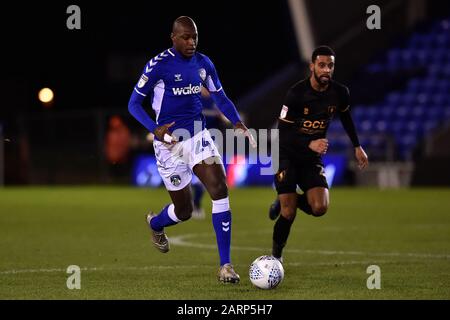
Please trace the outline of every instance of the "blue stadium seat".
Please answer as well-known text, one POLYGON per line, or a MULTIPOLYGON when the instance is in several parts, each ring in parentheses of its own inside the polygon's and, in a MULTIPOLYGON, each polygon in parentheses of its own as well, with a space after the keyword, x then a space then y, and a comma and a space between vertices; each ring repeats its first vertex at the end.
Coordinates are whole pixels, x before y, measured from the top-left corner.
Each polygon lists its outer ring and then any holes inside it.
POLYGON ((402 146, 408 148, 415 145, 417 141, 417 139, 415 135, 413 134, 405 134, 399 141, 402 146))
POLYGON ((438 123, 438 121, 434 120, 425 120, 427 121, 423 122, 423 129, 425 134, 429 134, 430 132, 431 131, 437 127, 438 123))
POLYGON ((449 120, 450 118, 450 105, 446 107, 445 107, 443 112, 444 116, 444 119, 449 120))
POLYGON ((408 91, 411 90, 411 92, 416 92, 420 89, 422 88, 422 79, 418 78, 414 78, 410 79, 407 85, 407 89, 408 91))
POLYGON ((450 39, 448 35, 449 34, 441 33, 435 36, 433 40, 434 40, 433 43, 435 47, 440 48, 448 48, 450 44, 450 39))
POLYGON ((448 64, 445 66, 444 66, 442 71, 443 75, 447 76, 445 77, 450 77, 450 63, 448 64))
POLYGON ((390 121, 394 116, 394 107, 388 105, 384 105, 380 107, 380 114, 379 116, 381 120, 390 121))
POLYGON ((356 119, 363 119, 365 116, 365 109, 363 107, 359 106, 354 106, 356 107, 352 108, 352 116, 356 119))
POLYGON ((402 158, 406 160, 410 159, 412 154, 413 149, 416 145, 417 141, 416 137, 413 135, 406 134, 403 136, 398 140, 399 152, 402 158))
POLYGON ((398 121, 394 121, 391 123, 389 131, 393 133, 396 136, 400 135, 403 133, 405 126, 405 122, 401 120, 396 120, 398 121))
POLYGON ((430 98, 431 95, 427 93, 421 93, 417 95, 416 96, 416 103, 419 104, 425 105, 426 104, 429 102, 430 98))
POLYGON ((369 73, 378 73, 383 71, 384 70, 384 66, 383 65, 379 63, 374 63, 376 64, 371 64, 366 67, 366 71, 369 73))
POLYGON ((399 102, 398 100, 395 104, 395 107, 397 107, 400 105, 406 105, 412 103, 415 99, 415 92, 404 92, 400 97, 399 102))
POLYGON ((425 117, 427 120, 434 121, 438 122, 442 116, 444 109, 442 106, 431 106, 425 109, 425 117))
POLYGON ((350 145, 349 139, 345 136, 345 140, 344 137, 340 138, 332 139, 328 140, 330 141, 330 151, 335 152, 347 150, 350 145))
POLYGON ((386 98, 387 101, 390 102, 396 103, 396 104, 400 102, 402 98, 402 94, 400 92, 396 92, 396 91, 388 94, 386 98))
POLYGON ((358 130, 359 128, 359 131, 364 132, 371 132, 373 127, 372 122, 368 120, 366 120, 361 122, 360 123, 358 130))
POLYGON ((428 71, 429 75, 433 76, 434 77, 439 76, 441 72, 441 65, 439 63, 435 62, 431 62, 428 67, 428 71))
POLYGON ((370 72, 391 71, 398 72, 419 67, 426 68, 426 72, 423 76, 411 78, 404 89, 387 93, 382 103, 362 107, 353 112, 358 129, 364 137, 364 142, 368 144, 368 150, 381 154, 386 148, 387 140, 382 135, 392 135, 398 148, 398 154, 404 159, 409 159, 415 146, 425 135, 430 133, 440 125, 446 122, 450 124, 450 17, 435 22, 431 27, 423 28, 421 32, 413 32, 403 48, 395 47, 388 50, 382 58, 367 66, 366 70, 370 72))
POLYGON ((402 54, 402 50, 398 48, 394 48, 394 49, 389 50, 386 55, 387 60, 387 64, 392 63, 397 63, 401 60, 402 54))
POLYGON ((400 119, 404 119, 408 117, 409 115, 409 108, 407 106, 403 105, 399 106, 398 106, 395 111, 395 115, 397 120, 400 119))
POLYGON ((441 93, 437 93, 432 96, 431 101, 433 105, 443 105, 445 103, 446 99, 446 95, 441 93))
POLYGON ((375 130, 379 132, 386 132, 388 128, 388 122, 384 120, 379 120, 375 122, 375 130))
POLYGON ((408 135, 413 135, 417 138, 421 137, 423 134, 423 126, 420 124, 422 123, 421 121, 411 120, 405 123, 405 133, 410 134, 408 135))
POLYGON ((412 119, 413 118, 419 120, 423 119, 423 117, 425 113, 425 107, 422 105, 415 105, 411 110, 412 119))
POLYGON ((330 134, 334 134, 338 135, 343 131, 342 126, 340 123, 340 121, 336 121, 336 120, 331 122, 329 127, 328 129, 328 133, 330 134))
POLYGON ((434 61, 438 62, 442 62, 442 61, 446 56, 447 50, 445 49, 440 48, 438 49, 434 49, 431 53, 431 59, 434 61))

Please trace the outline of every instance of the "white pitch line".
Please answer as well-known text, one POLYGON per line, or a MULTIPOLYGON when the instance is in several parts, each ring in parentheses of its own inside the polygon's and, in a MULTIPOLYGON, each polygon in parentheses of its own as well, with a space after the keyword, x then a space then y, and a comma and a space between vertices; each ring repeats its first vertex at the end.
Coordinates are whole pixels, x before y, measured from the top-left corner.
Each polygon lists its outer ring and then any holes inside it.
MULTIPOLYGON (((96 271, 145 271, 157 269, 193 269, 205 267, 205 265, 149 265, 151 266, 137 267, 132 266, 124 267, 84 267, 79 269, 82 271, 89 271, 87 272, 96 271)), ((44 268, 40 269, 26 269, 8 270, 0 271, 0 275, 14 274, 29 273, 57 273, 62 272, 66 273, 67 269, 57 268, 44 268)), ((214 268, 215 266, 210 265, 214 268)))
MULTIPOLYGON (((135 267, 131 266, 127 267, 84 267, 79 270, 87 272, 100 271, 147 271, 157 269, 198 269, 207 267, 216 269, 217 265, 178 265, 174 266, 164 265, 152 265, 154 266, 135 267)), ((369 265, 375 263, 372 261, 338 261, 336 262, 320 262, 316 263, 294 262, 286 262, 282 264, 285 266, 291 266, 295 267, 304 266, 331 266, 354 265, 369 265)), ((22 274, 29 273, 66 273, 66 269, 60 268, 51 268, 47 269, 28 269, 8 270, 0 271, 0 275, 22 274)), ((249 265, 235 264, 235 267, 248 267, 250 264, 249 265)), ((384 263, 391 263, 391 261, 375 261, 379 264, 384 263)))
MULTIPOLYGON (((346 251, 320 250, 285 249, 285 252, 298 253, 329 255, 342 255, 388 257, 406 257, 417 258, 450 259, 450 254, 444 254, 409 253, 393 252, 378 252, 346 251)), ((102 267, 88 267, 80 268, 81 271, 144 271, 158 269, 180 269, 178 268, 193 269, 207 267, 217 267, 213 265, 151 265, 143 267, 135 267, 131 266, 127 267, 112 268, 102 267)), ((171 237, 169 240, 172 245, 217 250, 216 244, 205 244, 190 242, 187 239, 204 236, 214 236, 209 233, 200 233, 196 234, 189 234, 171 237)), ((284 263, 284 265, 291 266, 323 266, 346 265, 359 264, 364 265, 373 263, 373 261, 342 261, 338 262, 313 263, 291 262, 284 263)), ((45 273, 66 272, 66 269, 58 268, 44 268, 40 269, 29 269, 7 270, 0 271, 0 275, 27 273, 45 273)), ((262 252, 267 251, 267 248, 257 247, 233 246, 232 250, 258 251, 262 252)), ((393 261, 377 261, 377 263, 390 263, 393 261)))
MULTIPOLYGON (((437 259, 450 259, 450 254, 439 254, 417 253, 386 252, 374 252, 352 251, 344 251, 322 250, 311 250, 289 249, 285 249, 284 252, 301 253, 311 254, 330 255, 347 255, 366 256, 368 255, 373 256, 396 257, 428 258, 437 259)), ((191 242, 186 240, 191 238, 201 236, 207 234, 202 234, 188 234, 180 236, 174 236, 169 239, 170 243, 175 245, 182 246, 199 248, 208 249, 215 249, 218 247, 214 244, 204 244, 191 242)), ((233 246, 232 249, 234 250, 257 251, 267 251, 267 248, 257 247, 247 247, 233 246)))

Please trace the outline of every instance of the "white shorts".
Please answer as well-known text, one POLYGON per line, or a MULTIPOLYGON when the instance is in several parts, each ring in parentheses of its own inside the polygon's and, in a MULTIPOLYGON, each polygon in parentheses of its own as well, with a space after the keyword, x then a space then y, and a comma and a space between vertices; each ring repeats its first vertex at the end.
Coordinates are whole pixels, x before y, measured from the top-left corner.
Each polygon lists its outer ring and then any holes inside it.
POLYGON ((168 191, 177 191, 183 189, 191 182, 193 173, 192 169, 197 164, 206 159, 213 157, 217 158, 216 163, 223 164, 220 154, 213 141, 208 130, 204 129, 193 137, 187 140, 179 142, 173 145, 169 145, 156 140, 153 143, 159 173, 168 191))

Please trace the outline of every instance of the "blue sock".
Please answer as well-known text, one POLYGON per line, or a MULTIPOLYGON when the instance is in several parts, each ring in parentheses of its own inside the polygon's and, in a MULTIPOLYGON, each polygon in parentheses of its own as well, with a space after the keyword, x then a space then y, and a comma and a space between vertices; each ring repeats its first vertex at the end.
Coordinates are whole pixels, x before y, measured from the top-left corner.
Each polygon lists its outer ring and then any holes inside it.
POLYGON ((156 231, 162 231, 164 227, 165 227, 177 224, 177 223, 181 221, 176 217, 174 210, 174 206, 175 205, 171 204, 164 207, 164 208, 159 214, 158 216, 154 217, 151 221, 151 228, 156 231))
POLYGON ((217 243, 220 257, 220 264, 221 266, 227 263, 230 263, 230 254, 231 232, 231 211, 224 211, 226 212, 214 213, 212 214, 213 224, 215 230, 217 243))

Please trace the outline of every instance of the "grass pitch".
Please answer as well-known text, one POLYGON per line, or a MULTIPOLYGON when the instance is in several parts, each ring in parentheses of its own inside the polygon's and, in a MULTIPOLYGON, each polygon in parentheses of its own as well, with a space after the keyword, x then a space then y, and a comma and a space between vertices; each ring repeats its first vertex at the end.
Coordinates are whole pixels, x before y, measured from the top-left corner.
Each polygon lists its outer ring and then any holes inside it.
MULTIPOLYGON (((272 299, 450 299, 450 189, 379 190, 335 188, 331 190, 331 204, 328 214, 318 219, 298 212, 284 255, 285 279, 276 290, 265 291, 253 287, 248 278, 248 266, 258 256, 270 253, 273 222, 268 219, 268 208, 276 193, 270 189, 235 189, 230 191, 233 218, 232 239, 232 257, 235 268, 242 278, 239 285, 225 285, 217 283, 218 257, 210 214, 203 220, 193 220, 165 229, 171 241, 171 251, 166 254, 158 253, 152 246, 143 215, 150 209, 158 212, 170 199, 165 189, 145 189, 105 187, 61 187, 57 188, 6 188, 0 190, 0 299, 272 299), (66 272, 68 265, 78 265, 81 269, 81 290, 69 290, 65 284, 69 276, 66 272), (368 265, 379 265, 381 272, 381 290, 369 290, 366 285, 368 265)), ((206 194, 204 201, 205 210, 210 212, 210 201, 206 194)))

